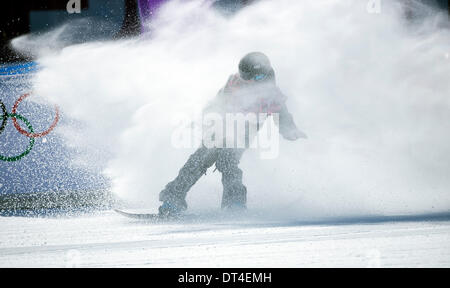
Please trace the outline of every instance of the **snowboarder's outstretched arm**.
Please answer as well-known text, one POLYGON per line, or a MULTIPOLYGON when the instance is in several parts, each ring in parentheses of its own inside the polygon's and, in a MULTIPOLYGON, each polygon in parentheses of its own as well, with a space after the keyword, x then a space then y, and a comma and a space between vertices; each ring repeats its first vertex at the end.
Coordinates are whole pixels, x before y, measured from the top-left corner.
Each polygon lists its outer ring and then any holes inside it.
POLYGON ((278 113, 279 113, 279 120, 274 122, 279 126, 279 133, 286 139, 292 141, 294 141, 300 138, 307 138, 306 134, 299 130, 295 124, 293 118, 293 116, 289 112, 285 103, 281 103, 281 108, 278 113))

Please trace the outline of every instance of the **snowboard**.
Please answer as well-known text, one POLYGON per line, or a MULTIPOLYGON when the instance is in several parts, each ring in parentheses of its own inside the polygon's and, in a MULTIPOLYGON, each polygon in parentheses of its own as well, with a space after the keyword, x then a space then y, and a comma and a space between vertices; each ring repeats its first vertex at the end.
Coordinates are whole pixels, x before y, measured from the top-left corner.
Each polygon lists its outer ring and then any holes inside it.
POLYGON ((155 222, 165 222, 172 221, 189 220, 193 220, 198 219, 198 216, 193 214, 182 214, 175 217, 174 216, 170 217, 166 216, 163 216, 157 213, 142 213, 128 212, 118 209, 114 209, 115 212, 119 214, 128 218, 144 220, 155 222))

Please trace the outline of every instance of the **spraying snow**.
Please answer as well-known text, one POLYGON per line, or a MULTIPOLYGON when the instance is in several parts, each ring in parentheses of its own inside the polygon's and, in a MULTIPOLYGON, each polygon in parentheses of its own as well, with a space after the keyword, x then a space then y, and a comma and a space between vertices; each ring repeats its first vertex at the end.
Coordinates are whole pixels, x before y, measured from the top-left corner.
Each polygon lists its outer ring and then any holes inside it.
MULTIPOLYGON (((173 179, 181 166, 195 149, 175 149, 171 144, 171 134, 186 118, 197 114, 225 83, 228 75, 236 72, 239 59, 249 51, 261 51, 269 56, 275 69, 278 85, 289 98, 287 102, 297 124, 308 136, 306 141, 288 142, 281 139, 279 157, 271 160, 259 159, 257 151, 249 150, 243 156, 241 166, 248 191, 248 207, 252 210, 266 212, 274 217, 311 217, 378 214, 425 213, 450 210, 450 128, 449 35, 445 15, 411 1, 408 7, 395 1, 384 1, 379 13, 370 13, 366 1, 306 1, 282 0, 278 1, 261 1, 242 10, 232 17, 224 17, 203 1, 172 1, 162 7, 153 21, 147 24, 149 32, 138 38, 112 42, 94 42, 69 46, 40 56, 38 61, 42 68, 33 80, 34 90, 59 105, 66 116, 82 123, 82 128, 69 123, 60 129, 68 143, 84 152, 75 162, 80 165, 102 168, 111 180, 113 192, 120 198, 138 202, 156 211, 158 194, 167 182, 173 179), (405 15, 415 15, 421 10, 419 18, 408 20, 405 15)), ((222 190, 219 175, 211 171, 191 189, 187 200, 192 210, 218 209, 222 190)), ((48 37, 33 41, 49 41, 48 37)))

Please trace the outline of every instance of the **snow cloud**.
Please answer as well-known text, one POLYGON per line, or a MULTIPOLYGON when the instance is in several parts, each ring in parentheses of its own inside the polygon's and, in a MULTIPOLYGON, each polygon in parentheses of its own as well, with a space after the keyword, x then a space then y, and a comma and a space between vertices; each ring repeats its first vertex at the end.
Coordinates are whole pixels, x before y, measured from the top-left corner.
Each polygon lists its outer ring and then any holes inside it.
MULTIPOLYGON (((413 1, 381 1, 378 13, 372 13, 366 1, 342 0, 279 0, 258 2, 231 16, 225 16, 210 8, 207 1, 172 1, 162 7, 156 19, 147 24, 149 32, 137 38, 111 42, 93 42, 68 46, 55 53, 41 55, 38 61, 42 68, 33 80, 35 91, 58 103, 66 115, 82 123, 84 129, 75 131, 70 125, 63 130, 68 143, 82 147, 101 147, 106 156, 101 162, 85 156, 84 165, 104 165, 104 171, 111 180, 113 192, 121 198, 137 201, 147 207, 155 208, 159 205, 158 194, 167 182, 172 180, 194 149, 176 149, 170 145, 172 132, 187 118, 198 115, 204 106, 225 83, 229 75, 236 72, 239 59, 250 51, 261 51, 268 55, 274 67, 279 87, 288 97, 287 104, 299 128, 308 135, 308 139, 291 142, 280 140, 280 155, 275 159, 261 159, 256 151, 247 150, 241 161, 250 209, 281 217, 310 217, 379 214, 425 213, 450 210, 450 73, 448 15, 413 1)), ((220 174, 212 168, 188 194, 188 203, 193 210, 218 209, 221 195, 220 174)))

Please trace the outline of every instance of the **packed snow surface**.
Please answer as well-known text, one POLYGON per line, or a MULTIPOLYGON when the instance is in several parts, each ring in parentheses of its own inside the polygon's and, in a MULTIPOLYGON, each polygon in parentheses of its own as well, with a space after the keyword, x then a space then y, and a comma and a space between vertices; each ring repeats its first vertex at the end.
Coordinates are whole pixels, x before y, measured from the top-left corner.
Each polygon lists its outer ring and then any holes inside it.
POLYGON ((393 218, 356 219, 341 221, 304 222, 298 221, 264 221, 246 218, 240 220, 211 217, 207 220, 160 223, 153 223, 126 218, 110 210, 98 213, 73 217, 28 218, 24 217, 0 217, 0 267, 191 267, 409 267, 450 267, 450 222, 447 217, 431 219, 424 218, 397 221, 393 218))

